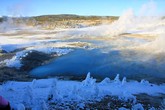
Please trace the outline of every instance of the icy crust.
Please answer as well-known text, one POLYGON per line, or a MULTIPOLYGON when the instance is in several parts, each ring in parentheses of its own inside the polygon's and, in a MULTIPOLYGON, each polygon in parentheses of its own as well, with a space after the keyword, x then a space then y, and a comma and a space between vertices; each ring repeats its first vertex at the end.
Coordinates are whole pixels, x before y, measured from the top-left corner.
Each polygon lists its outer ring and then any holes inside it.
POLYGON ((50 47, 47 47, 43 48, 33 48, 32 50, 28 49, 23 51, 17 52, 15 56, 14 56, 10 59, 5 60, 1 62, 0 63, 3 64, 4 64, 8 67, 14 67, 18 69, 22 67, 23 65, 21 63, 21 59, 24 57, 28 56, 28 53, 30 53, 34 51, 43 52, 41 53, 50 54, 54 53, 58 56, 59 56, 67 54, 72 51, 74 50, 72 49, 63 49, 50 47))
MULTIPOLYGON (((132 109, 133 110, 144 110, 143 105, 138 103, 137 104, 136 98, 134 94, 146 93, 146 94, 155 96, 156 95, 165 94, 165 84, 159 85, 152 84, 147 81, 143 80, 141 82, 133 81, 129 81, 131 82, 126 81, 126 78, 123 78, 123 82, 119 80, 119 76, 118 74, 114 80, 107 79, 107 78, 101 82, 97 83, 96 84, 96 79, 92 78, 89 72, 85 80, 81 82, 75 81, 66 81, 55 79, 46 79, 34 80, 31 82, 18 82, 10 81, 0 85, 0 94, 10 101, 11 105, 16 107, 21 106, 19 107, 31 108, 37 110, 45 110, 52 109, 53 106, 59 106, 53 104, 57 103, 56 104, 62 103, 66 103, 73 104, 71 103, 77 104, 77 108, 82 108, 83 110, 85 102, 92 101, 98 101, 108 95, 111 96, 118 96, 119 100, 129 101, 131 100, 132 104, 133 102, 132 109)), ((122 107, 118 110, 127 110, 126 108, 122 107)), ((154 110, 154 107, 150 109, 154 110)))

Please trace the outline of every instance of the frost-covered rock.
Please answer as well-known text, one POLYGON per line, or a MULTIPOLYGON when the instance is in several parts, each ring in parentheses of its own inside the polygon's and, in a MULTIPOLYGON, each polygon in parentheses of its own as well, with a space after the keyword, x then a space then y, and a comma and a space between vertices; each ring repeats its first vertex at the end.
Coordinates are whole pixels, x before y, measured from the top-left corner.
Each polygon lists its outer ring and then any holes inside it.
POLYGON ((122 84, 123 86, 126 82, 126 78, 125 76, 122 80, 122 84))
POLYGON ((90 75, 90 71, 87 75, 85 80, 83 82, 82 80, 82 85, 85 86, 92 86, 96 83, 96 79, 93 79, 90 75))
POLYGON ((82 99, 80 95, 79 95, 81 91, 80 90, 76 85, 74 85, 69 95, 69 98, 72 100, 78 100, 82 99))
POLYGON ((59 92, 57 88, 57 80, 55 79, 53 79, 51 86, 50 91, 48 95, 48 100, 53 101, 57 101, 62 99, 62 98, 59 94, 59 92))
POLYGON ((32 84, 31 82, 31 87, 34 89, 36 86, 36 79, 33 79, 32 84))
POLYGON ((104 84, 102 85, 107 84, 111 82, 110 78, 108 78, 106 77, 105 79, 100 82, 100 84, 104 84))
POLYGON ((71 92, 72 94, 76 94, 77 95, 79 91, 78 90, 77 86, 73 86, 73 88, 71 92))
POLYGON ((15 82, 11 81, 8 81, 10 82, 3 83, 2 88, 1 89, 5 91, 15 91, 14 86, 13 88, 13 83, 15 82))
POLYGON ((72 90, 70 91, 68 95, 68 99, 78 101, 82 99, 82 97, 80 95, 81 90, 76 86, 73 86, 72 90))
POLYGON ((77 103, 77 108, 80 109, 84 109, 85 105, 84 103, 79 103, 78 105, 77 103))
POLYGON ((9 67, 14 67, 18 69, 22 66, 20 59, 16 56, 12 57, 12 59, 8 59, 4 60, 4 63, 6 63, 6 66, 9 67))
POLYGON ((99 96, 99 90, 100 92, 98 85, 96 83, 94 86, 94 96, 97 97, 99 96))
POLYGON ((125 101, 130 102, 134 104, 135 104, 137 100, 136 101, 136 96, 132 95, 131 93, 127 91, 123 91, 121 95, 120 94, 119 99, 121 99, 125 101))
POLYGON ((25 110, 25 106, 22 104, 18 104, 16 110, 25 110))
POLYGON ((114 82, 117 83, 119 83, 120 82, 119 75, 118 73, 114 79, 114 82))
POLYGON ((144 110, 143 106, 141 106, 143 105, 139 103, 137 104, 133 106, 132 105, 132 110, 144 110))
POLYGON ((117 110, 129 110, 129 109, 122 107, 117 110))
POLYGON ((26 106, 30 107, 34 105, 34 101, 33 98, 34 100, 33 89, 30 85, 28 86, 27 86, 24 92, 24 94, 22 98, 23 100, 23 104, 26 106))
POLYGON ((9 67, 14 67, 18 69, 21 67, 22 67, 22 65, 21 61, 22 57, 26 57, 27 50, 23 50, 25 51, 17 52, 15 56, 14 56, 10 59, 5 60, 4 63, 6 63, 6 66, 9 67))
POLYGON ((48 110, 47 104, 46 104, 44 100, 42 100, 41 103, 41 110, 48 110))
POLYGON ((148 81, 144 79, 143 79, 139 82, 144 85, 149 85, 150 84, 149 81, 148 81))

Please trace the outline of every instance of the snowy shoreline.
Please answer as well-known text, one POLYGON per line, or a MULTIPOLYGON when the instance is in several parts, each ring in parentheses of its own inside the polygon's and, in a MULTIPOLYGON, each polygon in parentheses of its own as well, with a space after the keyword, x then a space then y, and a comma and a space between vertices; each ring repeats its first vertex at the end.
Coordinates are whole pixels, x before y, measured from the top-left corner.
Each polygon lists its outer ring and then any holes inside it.
MULTIPOLYGON (((96 79, 94 79, 90 76, 89 72, 85 80, 81 82, 77 81, 70 81, 54 79, 55 78, 47 79, 34 80, 31 82, 21 82, 9 81, 1 85, 0 86, 0 94, 10 101, 11 105, 14 106, 22 104, 27 108, 31 108, 39 110, 44 108, 42 107, 44 107, 50 110, 54 107, 61 106, 59 105, 52 105, 53 103, 57 103, 57 104, 66 102, 72 104, 70 103, 76 102, 76 105, 77 104, 75 109, 82 108, 82 110, 85 106, 85 103, 91 100, 92 101, 98 101, 102 99, 106 96, 117 96, 118 100, 122 100, 122 101, 131 103, 133 108, 134 107, 138 108, 141 110, 143 110, 143 104, 139 104, 136 98, 135 94, 140 94, 142 93, 147 94, 151 96, 160 96, 161 94, 165 94, 165 84, 158 85, 149 83, 149 82, 145 80, 141 80, 141 82, 133 81, 127 82, 125 76, 121 82, 119 79, 119 75, 116 76, 114 80, 110 80, 109 78, 105 78, 102 82, 96 83, 96 79)), ((131 108, 130 108, 126 108, 122 110, 131 109, 131 108)), ((154 107, 155 106, 151 105, 150 108, 154 107)), ((161 102, 160 105, 161 107, 161 102)), ((153 110, 155 109, 150 109, 153 110)))

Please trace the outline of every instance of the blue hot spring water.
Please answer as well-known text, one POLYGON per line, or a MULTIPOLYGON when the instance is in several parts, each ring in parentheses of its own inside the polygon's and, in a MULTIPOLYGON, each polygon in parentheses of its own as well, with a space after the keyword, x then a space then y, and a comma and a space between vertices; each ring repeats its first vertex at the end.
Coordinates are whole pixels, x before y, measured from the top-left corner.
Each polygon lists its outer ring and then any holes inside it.
POLYGON ((34 69, 30 72, 30 74, 36 77, 58 76, 75 76, 77 77, 81 76, 85 76, 89 71, 93 77, 102 78, 108 77, 113 78, 118 74, 122 77, 126 76, 127 78, 134 79, 146 79, 150 81, 154 81, 155 79, 159 80, 163 78, 165 78, 165 76, 163 72, 165 71, 165 68, 158 67, 157 63, 152 60, 146 62, 136 61, 136 59, 131 61, 126 59, 129 59, 124 57, 123 57, 120 51, 112 51, 105 53, 104 53, 99 49, 85 50, 87 49, 77 49, 72 52, 66 55, 57 58, 53 61, 48 64, 38 67, 34 69))

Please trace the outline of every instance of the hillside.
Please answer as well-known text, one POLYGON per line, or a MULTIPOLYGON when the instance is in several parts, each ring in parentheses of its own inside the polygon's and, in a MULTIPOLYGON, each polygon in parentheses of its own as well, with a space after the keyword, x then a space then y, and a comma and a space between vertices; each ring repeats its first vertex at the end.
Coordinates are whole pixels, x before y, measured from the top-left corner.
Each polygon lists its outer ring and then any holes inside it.
POLYGON ((0 18, 0 22, 7 21, 9 19, 11 20, 14 25, 23 24, 30 26, 40 26, 42 28, 46 29, 63 28, 78 28, 90 26, 93 26, 106 23, 107 24, 108 22, 108 24, 119 18, 115 16, 83 16, 73 15, 69 15, 63 14, 65 15, 44 15, 40 16, 26 17, 19 17, 15 18, 17 17, 10 18, 12 17, 4 17, 0 18))

